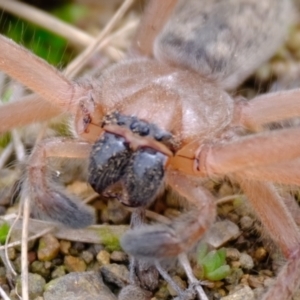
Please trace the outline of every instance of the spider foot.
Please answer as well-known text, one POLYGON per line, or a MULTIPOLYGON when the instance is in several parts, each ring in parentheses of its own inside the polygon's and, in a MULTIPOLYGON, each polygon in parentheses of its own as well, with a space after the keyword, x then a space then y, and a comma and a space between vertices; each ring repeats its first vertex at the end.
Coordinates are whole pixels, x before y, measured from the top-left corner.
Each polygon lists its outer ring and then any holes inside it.
POLYGON ((183 290, 172 278, 168 273, 161 265, 158 260, 157 262, 156 260, 155 265, 159 273, 163 278, 173 289, 177 294, 177 296, 173 299, 176 300, 191 300, 195 299, 196 293, 196 289, 194 288, 198 285, 194 283, 190 285, 187 289, 183 290))
MULTIPOLYGON (((154 291, 158 286, 159 274, 153 262, 148 259, 141 259, 131 256, 130 259, 130 283, 138 286, 148 291, 154 291)), ((141 207, 134 210, 131 217, 131 228, 138 228, 144 225, 146 220, 145 219, 145 208, 141 207)))
POLYGON ((51 184, 46 186, 32 185, 25 184, 27 188, 23 189, 28 192, 31 198, 32 203, 31 207, 32 213, 34 217, 48 221, 55 221, 60 223, 68 227, 75 228, 82 228, 90 225, 95 223, 95 215, 94 210, 90 207, 82 203, 80 199, 75 196, 68 195, 63 189, 60 189, 51 184))
POLYGON ((159 274, 156 268, 153 263, 148 260, 142 259, 137 259, 133 257, 131 257, 130 266, 130 280, 131 284, 135 284, 148 291, 153 291, 158 287, 159 281, 159 274))
POLYGON ((137 228, 130 230, 124 234, 121 240, 121 244, 123 249, 128 253, 135 257, 154 258, 160 258, 170 256, 175 256, 182 252, 180 240, 177 236, 175 231, 171 228, 167 226, 163 225, 155 225, 151 226, 144 226, 140 228, 137 228))

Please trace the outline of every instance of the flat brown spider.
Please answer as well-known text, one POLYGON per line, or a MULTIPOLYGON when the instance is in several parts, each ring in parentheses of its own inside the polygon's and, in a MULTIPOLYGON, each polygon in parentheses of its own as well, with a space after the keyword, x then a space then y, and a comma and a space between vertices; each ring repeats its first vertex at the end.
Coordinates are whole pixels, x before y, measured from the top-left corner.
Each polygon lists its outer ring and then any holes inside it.
MULTIPOLYGON (((159 258, 175 256, 191 248, 214 221, 216 210, 213 196, 200 185, 199 178, 229 175, 232 180, 239 183, 272 239, 277 243, 287 260, 276 281, 262 299, 290 299, 300 284, 300 237, 298 228, 283 198, 271 182, 300 185, 299 167, 300 151, 299 126, 267 131, 265 125, 300 116, 300 93, 298 89, 259 96, 249 102, 233 99, 225 90, 234 89, 264 61, 272 55, 283 41, 291 18, 292 6, 289 0, 241 0, 165 1, 151 0, 132 44, 128 59, 109 68, 97 79, 71 81, 44 62, 4 37, 0 37, 0 68, 7 74, 20 81, 56 107, 46 104, 36 117, 34 101, 26 101, 26 115, 32 115, 41 121, 62 111, 70 113, 73 118, 76 135, 74 139, 47 139, 35 147, 29 159, 27 185, 36 210, 45 218, 55 219, 66 225, 76 227, 87 226, 94 221, 91 211, 77 201, 70 200, 68 196, 44 177, 48 157, 90 157, 90 183, 97 192, 114 193, 115 187, 121 187, 123 193, 117 196, 125 204, 131 206, 147 206, 154 200, 164 185, 168 185, 193 204, 193 209, 168 226, 159 225, 133 229, 122 238, 123 249, 134 256, 159 258)), ((14 115, 13 106, 8 105, 0 110, 1 132, 26 121, 26 117, 8 124, 7 115, 14 115)))

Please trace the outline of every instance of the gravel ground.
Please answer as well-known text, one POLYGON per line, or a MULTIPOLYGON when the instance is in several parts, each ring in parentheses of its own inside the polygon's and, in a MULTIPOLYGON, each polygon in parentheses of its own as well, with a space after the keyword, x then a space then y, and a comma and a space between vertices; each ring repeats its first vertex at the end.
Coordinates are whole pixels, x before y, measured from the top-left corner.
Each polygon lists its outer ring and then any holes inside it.
MULTIPOLYGON (((44 235, 31 240, 28 245, 29 275, 29 298, 37 300, 94 299, 128 299, 132 300, 145 299, 172 299, 178 296, 173 287, 160 277, 149 263, 143 264, 145 281, 142 289, 132 284, 130 273, 130 257, 120 249, 119 236, 128 228, 130 221, 130 212, 115 199, 102 198, 96 195, 86 183, 86 164, 82 161, 51 161, 51 168, 68 190, 83 199, 87 199, 97 212, 97 224, 108 225, 91 233, 87 231, 70 232, 60 231, 56 227, 44 235), (120 231, 114 231, 119 225, 120 231), (96 241, 98 237, 102 243, 96 241)), ((210 281, 203 275, 203 265, 197 263, 197 248, 193 249, 188 255, 194 275, 203 282, 203 289, 209 300, 245 300, 260 299, 261 294, 273 283, 278 269, 285 263, 282 255, 268 238, 239 188, 228 180, 207 180, 204 184, 215 196, 217 200, 218 218, 201 243, 207 245, 210 250, 224 248, 226 255, 226 263, 231 271, 222 280, 210 281)), ((299 86, 300 74, 299 62, 300 56, 300 24, 296 24, 290 31, 290 35, 286 43, 269 62, 260 67, 246 83, 238 89, 237 94, 250 98, 261 92, 299 86)), ((13 153, 0 171, 0 215, 4 216, 11 222, 9 218, 18 211, 18 201, 12 204, 11 200, 18 200, 18 186, 23 173, 23 165, 15 162, 17 156, 13 153)), ((21 264, 20 245, 7 249, 8 258, 18 275, 14 276, 9 272, 3 250, 0 250, 0 286, 12 300, 18 299, 21 292, 21 264)), ((188 206, 167 190, 149 209, 156 213, 148 218, 148 222, 156 221, 159 214, 169 219, 176 218, 188 206)), ((105 24, 115 10, 117 1, 113 1, 110 5, 100 5, 100 14, 95 13, 95 8, 88 18, 89 22, 82 20, 78 27, 83 25, 84 29, 92 34, 96 27, 105 24)), ((174 260, 160 262, 173 280, 183 289, 189 288, 186 272, 180 264, 174 260)), ((129 35, 104 50, 105 55, 98 64, 103 67, 113 60, 121 58, 129 42, 129 35)), ((41 127, 34 126, 20 132, 23 144, 30 150, 41 127)), ((139 17, 140 8, 138 4, 122 22, 121 26, 139 17)), ((21 236, 21 226, 12 233, 10 242, 19 241, 21 236)), ((47 136, 57 135, 57 127, 53 125, 45 130, 47 136)), ((42 225, 38 224, 30 229, 29 236, 37 234, 42 225)), ((292 194, 298 201, 300 193, 294 189, 292 194)), ((285 187, 279 187, 285 193, 291 190, 285 187)), ((300 292, 293 299, 300 299, 300 292)), ((51 226, 44 222, 46 228, 51 226)))

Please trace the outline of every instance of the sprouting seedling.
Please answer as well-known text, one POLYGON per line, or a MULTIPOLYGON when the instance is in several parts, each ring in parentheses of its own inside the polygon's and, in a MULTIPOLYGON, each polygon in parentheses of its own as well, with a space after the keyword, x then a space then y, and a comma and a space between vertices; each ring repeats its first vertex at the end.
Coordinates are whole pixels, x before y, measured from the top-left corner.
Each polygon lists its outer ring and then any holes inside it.
POLYGON ((9 224, 5 222, 6 223, 1 224, 0 227, 0 244, 4 244, 6 241, 7 236, 10 228, 9 224))
POLYGON ((207 279, 213 281, 217 281, 223 279, 230 274, 230 266, 226 264, 226 252, 224 248, 216 250, 209 251, 207 243, 201 243, 198 249, 197 256, 197 261, 198 265, 202 267, 202 275, 203 279, 207 279))

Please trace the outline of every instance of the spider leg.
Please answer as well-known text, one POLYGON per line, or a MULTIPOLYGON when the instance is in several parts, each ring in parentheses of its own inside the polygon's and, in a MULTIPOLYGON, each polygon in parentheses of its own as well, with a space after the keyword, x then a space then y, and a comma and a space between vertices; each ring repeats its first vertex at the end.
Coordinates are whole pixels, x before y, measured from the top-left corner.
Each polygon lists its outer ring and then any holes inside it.
POLYGON ((264 180, 282 184, 292 185, 296 185, 300 186, 300 163, 299 159, 297 160, 289 161, 278 164, 259 167, 252 168, 248 168, 244 170, 239 171, 239 175, 240 174, 247 178, 255 180, 264 180))
MULTIPOLYGON (((57 107, 57 111, 49 109, 50 115, 58 113, 59 110, 70 113, 74 116, 75 130, 83 139, 93 141, 98 137, 101 130, 99 126, 91 124, 92 120, 97 125, 102 116, 97 113, 101 109, 101 105, 95 103, 93 96, 93 88, 89 81, 74 82, 69 80, 61 73, 41 59, 35 56, 28 51, 12 41, 0 35, 0 70, 2 70, 10 76, 19 81, 40 95, 45 100, 57 107), (34 69, 34 72, 27 74, 30 69, 34 69)), ((8 111, 11 113, 9 106, 8 111)), ((33 111, 29 109, 30 113, 33 111)))
POLYGON ((263 300, 280 299, 290 299, 294 291, 300 286, 300 235, 296 223, 273 185, 269 183, 244 179, 242 176, 236 175, 235 178, 240 184, 247 196, 256 213, 274 241, 278 244, 283 253, 288 260, 286 264, 282 269, 279 274, 274 285, 270 289, 264 297, 263 300))
POLYGON ((78 228, 87 226, 94 223, 94 214, 92 209, 86 206, 75 197, 69 195, 47 176, 47 158, 54 157, 83 158, 87 157, 89 155, 91 148, 90 144, 61 138, 56 138, 52 139, 46 140, 36 146, 29 157, 27 169, 27 178, 24 184, 23 192, 29 193, 32 203, 32 212, 38 217, 52 221, 57 221, 69 227, 78 228))
POLYGON ((261 95, 248 102, 240 102, 240 105, 237 106, 236 117, 236 122, 241 125, 247 128, 254 130, 258 130, 264 125, 272 122, 276 122, 300 116, 300 89, 294 89, 292 90, 282 91, 271 93, 261 95))
POLYGON ((236 178, 244 192, 245 192, 250 202, 261 221, 268 230, 269 233, 272 238, 280 247, 285 256, 288 257, 294 253, 298 248, 300 244, 300 237, 298 229, 292 217, 274 186, 271 183, 245 179, 242 176, 234 174, 234 178, 236 178))
POLYGON ((216 211, 214 197, 198 183, 188 176, 176 171, 168 170, 166 178, 167 183, 175 189, 178 193, 184 197, 193 205, 193 209, 184 214, 169 225, 157 225, 140 227, 127 232, 123 237, 121 243, 124 250, 132 255, 136 257, 154 258, 173 257, 189 249, 205 232, 214 221, 216 211))
POLYGON ((46 101, 41 101, 39 97, 35 95, 31 95, 22 98, 22 100, 11 103, 6 104, 1 106, 0 113, 0 117, 1 121, 0 126, 0 134, 10 130, 14 128, 24 126, 36 122, 40 122, 48 120, 62 113, 62 111, 57 107, 46 101))
POLYGON ((177 0, 166 0, 162 1, 158 0, 150 0, 147 6, 144 14, 132 43, 130 53, 146 56, 153 56, 153 44, 156 37, 161 30, 164 25, 177 2, 177 0))
POLYGON ((300 128, 289 128, 268 132, 264 132, 241 138, 237 140, 225 143, 205 146, 199 149, 198 154, 195 155, 198 159, 197 169, 199 172, 203 172, 209 175, 216 174, 226 174, 249 168, 253 168, 281 163, 293 160, 300 157, 300 141, 299 137, 300 133, 300 128))
POLYGON ((49 102, 62 109, 63 111, 77 113, 78 99, 83 99, 87 92, 82 86, 76 84, 69 80, 54 68, 41 59, 37 57, 30 52, 12 41, 1 35, 0 36, 0 69, 7 74, 37 93, 49 102), (34 72, 30 72, 27 70, 34 70, 34 72))
POLYGON ((187 145, 180 150, 175 156, 170 158, 169 163, 175 169, 191 175, 197 175, 202 177, 214 175, 226 175, 233 172, 242 171, 249 168, 256 168, 279 164, 294 160, 300 157, 300 128, 290 128, 258 133, 248 136, 241 137, 232 141, 212 144, 204 144, 199 147, 198 141, 187 145))
MULTIPOLYGON (((153 262, 148 260, 136 258, 132 256, 130 258, 130 284, 136 284, 147 290, 153 291, 157 288, 158 284, 158 278, 159 274, 153 262)), ((134 210, 131 216, 131 221, 130 225, 131 229, 137 228, 141 226, 145 225, 145 207, 139 207, 134 210)))
POLYGON ((300 282, 300 253, 299 248, 294 254, 290 256, 289 260, 287 262, 283 267, 277 276, 276 280, 272 286, 268 291, 263 297, 262 300, 285 299, 291 299, 295 291, 299 288, 300 282))

